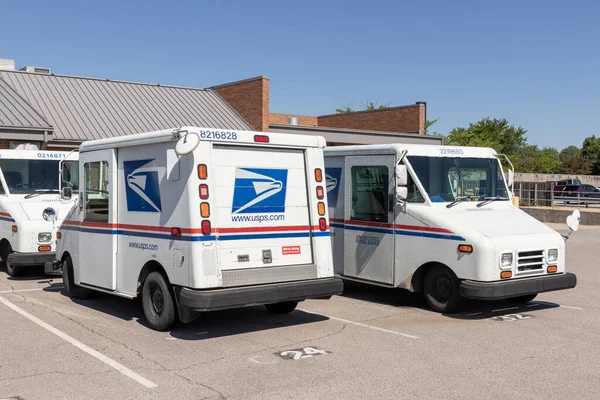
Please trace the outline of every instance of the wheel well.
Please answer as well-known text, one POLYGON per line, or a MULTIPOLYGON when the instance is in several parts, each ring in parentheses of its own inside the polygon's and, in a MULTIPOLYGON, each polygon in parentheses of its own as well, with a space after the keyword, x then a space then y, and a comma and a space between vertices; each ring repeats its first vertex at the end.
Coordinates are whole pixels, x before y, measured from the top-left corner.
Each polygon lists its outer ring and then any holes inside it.
POLYGON ((450 270, 448 266, 442 263, 438 262, 428 262, 419 267, 413 275, 411 282, 414 292, 422 292, 423 284, 426 275, 429 269, 436 265, 440 265, 449 269, 450 270))
POLYGON ((61 262, 64 262, 69 256, 70 258, 70 255, 68 251, 67 251, 65 252, 64 252, 61 258, 61 262))
POLYGON ((0 242, 0 256, 4 257, 4 255, 7 255, 11 248, 11 246, 8 240, 6 239, 2 239, 0 242))
POLYGON ((141 271, 138 279, 137 290, 137 294, 140 295, 145 281, 149 274, 156 271, 161 273, 169 284, 168 274, 167 276, 166 272, 163 267, 159 262, 155 261, 148 261, 144 266, 141 271))

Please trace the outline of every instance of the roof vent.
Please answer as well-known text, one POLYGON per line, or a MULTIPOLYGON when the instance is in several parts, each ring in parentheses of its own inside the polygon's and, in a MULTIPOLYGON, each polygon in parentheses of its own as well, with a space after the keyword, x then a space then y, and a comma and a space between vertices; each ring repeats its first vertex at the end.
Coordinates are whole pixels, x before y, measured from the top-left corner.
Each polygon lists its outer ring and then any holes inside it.
POLYGON ((15 70, 15 60, 9 59, 4 59, 0 58, 0 70, 4 70, 13 71, 15 70))
POLYGON ((21 71, 33 73, 50 74, 51 72, 52 71, 48 68, 42 67, 29 66, 25 66, 19 69, 21 71))
POLYGON ((288 125, 296 125, 297 127, 298 123, 298 118, 296 117, 289 117, 288 123, 290 124, 288 125))

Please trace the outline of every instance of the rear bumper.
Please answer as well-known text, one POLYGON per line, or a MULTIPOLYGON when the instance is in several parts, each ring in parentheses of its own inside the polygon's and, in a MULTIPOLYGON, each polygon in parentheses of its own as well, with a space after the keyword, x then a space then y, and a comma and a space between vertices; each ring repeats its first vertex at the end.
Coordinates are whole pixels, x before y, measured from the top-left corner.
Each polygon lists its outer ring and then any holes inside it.
POLYGON ((12 266, 24 267, 25 266, 36 266, 43 265, 47 262, 52 262, 55 258, 55 252, 49 252, 21 253, 15 252, 8 255, 8 263, 12 266))
POLYGON ((502 299, 546 292, 574 288, 577 282, 576 276, 571 273, 564 273, 555 275, 511 280, 496 282, 487 282, 461 281, 460 292, 463 297, 473 299, 484 299, 489 300, 502 299))
POLYGON ((338 278, 322 278, 302 281, 231 288, 223 289, 199 290, 187 288, 182 288, 179 294, 179 302, 180 306, 197 311, 208 311, 289 301, 299 301, 318 298, 327 299, 342 292, 343 286, 342 280, 338 278))

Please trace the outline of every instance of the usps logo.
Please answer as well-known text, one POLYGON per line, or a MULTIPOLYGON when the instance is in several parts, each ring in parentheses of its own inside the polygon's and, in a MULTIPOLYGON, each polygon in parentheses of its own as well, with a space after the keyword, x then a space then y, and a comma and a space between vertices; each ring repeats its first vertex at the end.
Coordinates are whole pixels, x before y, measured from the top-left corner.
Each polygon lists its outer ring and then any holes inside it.
POLYGON ((285 204, 287 177, 288 169, 272 169, 240 168, 236 168, 235 183, 232 211, 233 214, 250 213, 281 213, 285 212, 285 204))
POLYGON ((157 167, 147 165, 155 159, 144 159, 146 160, 124 161, 124 171, 126 186, 126 193, 127 207, 128 211, 151 212, 161 212, 161 205, 158 170, 157 167))
POLYGON ((335 205, 337 204, 338 195, 339 191, 339 187, 341 176, 341 168, 326 168, 325 172, 326 176, 326 187, 328 202, 328 204, 335 205))

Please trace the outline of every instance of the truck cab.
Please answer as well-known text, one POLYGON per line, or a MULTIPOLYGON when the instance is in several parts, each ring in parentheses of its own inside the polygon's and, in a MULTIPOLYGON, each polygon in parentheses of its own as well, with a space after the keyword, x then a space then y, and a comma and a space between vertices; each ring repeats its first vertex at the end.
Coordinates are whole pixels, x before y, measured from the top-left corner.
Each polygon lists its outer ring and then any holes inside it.
POLYGON ((61 200, 60 189, 66 184, 59 179, 59 170, 62 165, 67 165, 67 169, 73 172, 73 178, 67 186, 74 191, 78 191, 78 153, 70 152, 14 149, 16 150, 0 150, 0 258, 9 276, 16 276, 31 268, 37 268, 54 259, 56 242, 56 226, 66 215, 71 206, 70 202, 61 200))
POLYGON ((507 299, 514 302, 527 302, 541 292, 571 288, 576 285, 576 276, 565 271, 565 240, 557 232, 523 212, 511 202, 512 195, 501 160, 508 161, 507 175, 514 175, 510 161, 488 148, 409 145, 389 145, 347 146, 328 148, 325 152, 328 200, 331 225, 334 266, 336 273, 346 279, 422 292, 431 308, 440 312, 450 312, 458 308, 462 298, 483 299, 507 299))

